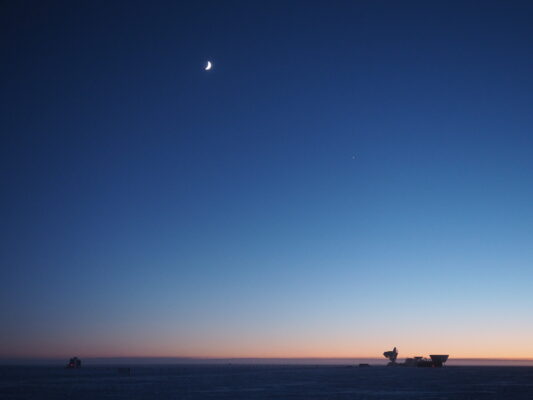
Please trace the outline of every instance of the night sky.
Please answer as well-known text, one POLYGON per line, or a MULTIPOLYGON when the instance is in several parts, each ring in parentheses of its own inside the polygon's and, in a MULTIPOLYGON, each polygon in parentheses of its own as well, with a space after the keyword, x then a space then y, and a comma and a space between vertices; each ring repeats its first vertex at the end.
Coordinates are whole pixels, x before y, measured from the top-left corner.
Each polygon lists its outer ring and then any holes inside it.
POLYGON ((533 295, 533 3, 508 1, 350 2, 329 1, 73 2, 9 1, 0 4, 0 346, 0 357, 129 356, 270 357, 376 357, 397 345, 402 355, 442 353, 457 357, 533 357, 533 295), (203 70, 209 59, 214 65, 211 71, 203 70))

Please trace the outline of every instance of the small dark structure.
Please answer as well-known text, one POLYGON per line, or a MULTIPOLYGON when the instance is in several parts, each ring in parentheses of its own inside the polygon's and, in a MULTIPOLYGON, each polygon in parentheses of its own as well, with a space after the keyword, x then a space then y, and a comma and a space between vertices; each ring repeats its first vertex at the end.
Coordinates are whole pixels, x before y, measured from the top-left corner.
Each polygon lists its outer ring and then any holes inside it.
POLYGON ((366 363, 360 363, 359 366, 359 368, 366 368, 370 367, 370 364, 366 363))
POLYGON ((442 367, 444 363, 448 360, 449 355, 430 355, 430 357, 433 362, 433 366, 436 367, 442 367))
POLYGON ((388 365, 390 366, 392 365, 396 365, 397 355, 398 357, 398 352, 396 347, 393 347, 395 348, 391 351, 387 351, 383 353, 384 357, 388 358, 390 362, 389 363, 388 365))
POLYGON ((65 368, 70 369, 77 369, 81 368, 81 360, 77 357, 72 357, 69 362, 65 367, 65 368))
POLYGON ((403 364, 402 363, 403 366, 412 367, 432 367, 434 366, 431 360, 420 356, 418 356, 411 358, 407 358, 403 364))

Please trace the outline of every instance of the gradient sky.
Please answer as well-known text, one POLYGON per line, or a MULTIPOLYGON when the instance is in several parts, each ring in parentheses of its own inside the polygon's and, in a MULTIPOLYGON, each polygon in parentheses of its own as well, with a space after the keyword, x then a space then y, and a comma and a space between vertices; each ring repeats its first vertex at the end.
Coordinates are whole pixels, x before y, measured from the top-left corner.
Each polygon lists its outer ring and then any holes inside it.
POLYGON ((270 357, 375 357, 397 345, 401 356, 442 352, 457 357, 533 357, 533 70, 533 5, 530 1, 324 2, 83 2, 12 1, 0 5, 1 80, 0 159, 0 357, 127 356, 270 357), (215 63, 212 72, 202 70, 208 59, 215 63))

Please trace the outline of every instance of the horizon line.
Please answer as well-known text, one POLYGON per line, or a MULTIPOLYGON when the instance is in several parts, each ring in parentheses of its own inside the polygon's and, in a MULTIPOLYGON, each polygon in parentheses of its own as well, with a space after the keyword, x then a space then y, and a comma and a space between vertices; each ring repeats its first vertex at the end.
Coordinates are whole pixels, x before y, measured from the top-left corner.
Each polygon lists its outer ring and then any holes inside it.
MULTIPOLYGON (((297 357, 283 356, 266 357, 262 356, 171 356, 153 356, 149 355, 137 356, 111 355, 109 356, 80 356, 87 360, 103 360, 126 359, 136 359, 145 360, 150 359, 173 360, 193 360, 197 361, 222 360, 304 360, 346 360, 363 359, 370 360, 387 361, 386 358, 373 356, 346 356, 342 357, 334 356, 330 357, 324 356, 320 356, 316 357, 312 356, 297 357)), ((533 361, 533 357, 452 357, 451 360, 464 361, 533 361)), ((5 360, 41 360, 43 361, 62 360, 71 356, 60 355, 56 356, 20 356, 0 355, 0 361, 5 360)), ((405 359, 410 357, 401 357, 405 359)))

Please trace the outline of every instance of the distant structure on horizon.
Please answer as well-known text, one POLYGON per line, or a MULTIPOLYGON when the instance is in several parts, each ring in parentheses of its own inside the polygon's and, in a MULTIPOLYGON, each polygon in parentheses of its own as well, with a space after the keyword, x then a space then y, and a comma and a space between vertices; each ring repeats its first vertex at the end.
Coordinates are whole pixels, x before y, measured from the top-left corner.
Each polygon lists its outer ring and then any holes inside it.
POLYGON ((418 356, 411 358, 407 358, 404 363, 397 363, 398 352, 396 347, 391 351, 387 351, 383 353, 384 357, 390 360, 389 361, 388 366, 394 366, 417 367, 427 367, 438 368, 442 367, 448 359, 449 355, 429 355, 430 359, 418 356))
POLYGON ((395 346, 394 349, 391 351, 387 351, 383 353, 384 357, 388 358, 390 361, 389 365, 394 363, 395 365, 398 354, 397 348, 395 346))
POLYGON ((66 364, 65 368, 70 369, 77 369, 81 368, 81 361, 78 357, 75 357, 71 358, 67 365, 66 364))

